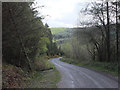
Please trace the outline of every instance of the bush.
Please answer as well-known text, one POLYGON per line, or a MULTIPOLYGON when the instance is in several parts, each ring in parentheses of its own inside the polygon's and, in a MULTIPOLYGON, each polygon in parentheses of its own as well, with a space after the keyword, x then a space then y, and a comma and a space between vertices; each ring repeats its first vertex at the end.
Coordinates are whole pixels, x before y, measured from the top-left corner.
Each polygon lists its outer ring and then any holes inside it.
POLYGON ((50 59, 50 56, 45 56, 46 59, 50 59))
POLYGON ((50 63, 48 59, 51 57, 48 56, 41 56, 37 58, 34 63, 33 68, 34 70, 38 71, 42 71, 48 69, 52 69, 53 67, 51 63, 50 63))

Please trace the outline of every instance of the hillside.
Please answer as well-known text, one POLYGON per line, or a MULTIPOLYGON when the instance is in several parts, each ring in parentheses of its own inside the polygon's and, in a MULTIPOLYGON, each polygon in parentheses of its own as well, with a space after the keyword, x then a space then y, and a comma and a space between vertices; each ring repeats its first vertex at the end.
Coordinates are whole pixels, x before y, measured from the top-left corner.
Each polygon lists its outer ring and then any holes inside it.
POLYGON ((57 43, 58 44, 62 44, 67 40, 69 39, 67 38, 70 38, 72 31, 72 29, 70 28, 51 28, 51 30, 53 37, 53 41, 57 43))

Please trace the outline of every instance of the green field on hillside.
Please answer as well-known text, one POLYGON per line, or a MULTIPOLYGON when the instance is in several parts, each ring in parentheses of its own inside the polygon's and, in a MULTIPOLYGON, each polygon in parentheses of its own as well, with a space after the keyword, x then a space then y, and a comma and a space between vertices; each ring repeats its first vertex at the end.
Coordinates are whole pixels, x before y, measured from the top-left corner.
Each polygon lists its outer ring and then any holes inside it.
POLYGON ((61 33, 59 32, 63 32, 67 30, 67 28, 51 28, 51 31, 53 35, 56 34, 61 33))
POLYGON ((65 43, 68 39, 69 38, 71 37, 72 29, 73 28, 51 28, 51 30, 53 37, 53 41, 57 43, 59 45, 65 43))

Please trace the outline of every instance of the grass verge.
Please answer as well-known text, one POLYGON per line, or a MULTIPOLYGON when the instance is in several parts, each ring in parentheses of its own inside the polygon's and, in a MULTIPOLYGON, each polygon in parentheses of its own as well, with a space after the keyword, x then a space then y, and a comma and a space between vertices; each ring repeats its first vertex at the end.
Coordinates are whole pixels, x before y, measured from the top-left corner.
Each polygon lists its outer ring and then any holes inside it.
POLYGON ((60 79, 60 75, 58 71, 56 69, 54 65, 50 63, 50 60, 45 60, 44 58, 44 61, 41 65, 41 61, 40 64, 39 62, 37 67, 36 65, 34 71, 30 72, 28 72, 19 67, 17 67, 13 65, 7 63, 3 63, 2 68, 3 77, 2 78, 3 82, 2 83, 3 88, 55 88, 57 87, 56 84, 60 79))
POLYGON ((70 64, 72 64, 84 67, 97 70, 100 71, 105 72, 114 76, 119 76, 120 78, 120 73, 118 73, 118 63, 116 62, 117 63, 109 62, 111 63, 106 62, 102 62, 92 61, 83 61, 79 62, 81 61, 78 62, 78 60, 74 60, 69 58, 64 58, 60 59, 61 61, 66 62, 70 64))
POLYGON ((56 84, 59 82, 60 78, 61 78, 59 73, 56 69, 54 65, 51 64, 52 69, 51 67, 51 69, 39 72, 35 72, 34 74, 34 78, 33 76, 32 80, 29 81, 31 82, 27 84, 26 88, 57 88, 56 84))

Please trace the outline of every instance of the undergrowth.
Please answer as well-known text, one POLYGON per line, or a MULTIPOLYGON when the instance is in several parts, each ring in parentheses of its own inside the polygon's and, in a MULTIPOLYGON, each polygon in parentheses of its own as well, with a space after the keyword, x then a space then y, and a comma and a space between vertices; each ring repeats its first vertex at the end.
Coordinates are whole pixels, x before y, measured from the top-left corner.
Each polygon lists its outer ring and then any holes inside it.
MULTIPOLYGON (((43 56, 44 57, 40 57, 36 59, 32 66, 32 70, 33 71, 29 72, 26 70, 20 67, 17 67, 15 66, 4 62, 2 66, 2 80, 3 80, 2 84, 2 88, 28 88, 29 83, 30 85, 30 81, 31 82, 35 81, 39 83, 39 81, 43 80, 45 79, 48 83, 52 82, 52 85, 48 85, 50 88, 51 86, 51 88, 56 86, 57 81, 59 77, 59 76, 58 72, 53 64, 51 64, 49 59, 47 59, 43 56), (47 72, 45 73, 42 72, 47 72)), ((45 88, 46 84, 47 83, 43 83, 45 84, 42 84, 45 88)), ((37 87, 38 87, 41 85, 39 84, 37 87)), ((29 88, 33 88, 31 87, 30 87, 29 88)), ((42 86, 41 87, 42 89, 42 86)))

